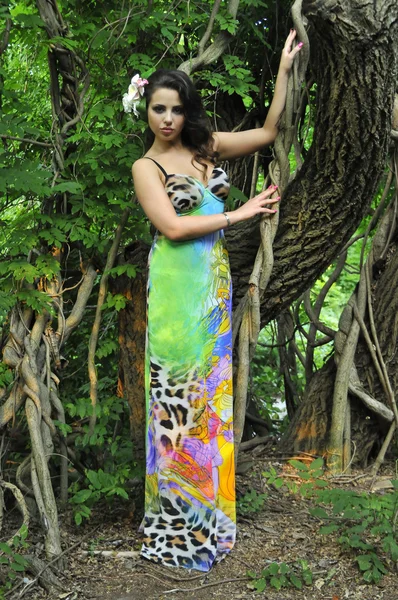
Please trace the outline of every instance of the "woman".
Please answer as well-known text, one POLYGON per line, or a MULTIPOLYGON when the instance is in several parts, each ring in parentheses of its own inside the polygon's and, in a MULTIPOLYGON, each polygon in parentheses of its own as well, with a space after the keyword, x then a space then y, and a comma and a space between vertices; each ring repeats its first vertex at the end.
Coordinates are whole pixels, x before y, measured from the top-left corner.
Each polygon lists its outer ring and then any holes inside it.
POLYGON ((291 31, 284 48, 275 87, 275 94, 263 128, 235 133, 211 133, 200 98, 189 78, 180 71, 157 71, 150 77, 144 93, 149 127, 153 135, 153 143, 144 157, 135 162, 132 169, 136 194, 146 214, 157 230, 149 258, 146 371, 147 431, 147 461, 143 556, 155 562, 207 571, 233 547, 235 539, 235 508, 232 401, 231 280, 223 229, 259 214, 275 213, 276 209, 266 207, 280 199, 271 199, 275 186, 261 193, 236 210, 225 212, 224 201, 228 194, 229 184, 227 174, 215 165, 215 159, 224 160, 250 154, 273 142, 278 130, 278 121, 285 104, 288 73, 301 44, 291 50, 296 31, 291 31))

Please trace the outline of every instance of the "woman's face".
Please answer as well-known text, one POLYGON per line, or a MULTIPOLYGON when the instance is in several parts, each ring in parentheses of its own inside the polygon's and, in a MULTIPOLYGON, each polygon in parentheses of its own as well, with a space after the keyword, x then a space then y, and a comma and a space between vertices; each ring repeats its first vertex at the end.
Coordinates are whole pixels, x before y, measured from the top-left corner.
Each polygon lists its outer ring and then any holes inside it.
POLYGON ((174 90, 166 88, 158 88, 153 92, 148 108, 148 124, 155 136, 163 140, 174 141, 180 138, 185 122, 184 109, 178 92, 174 90))

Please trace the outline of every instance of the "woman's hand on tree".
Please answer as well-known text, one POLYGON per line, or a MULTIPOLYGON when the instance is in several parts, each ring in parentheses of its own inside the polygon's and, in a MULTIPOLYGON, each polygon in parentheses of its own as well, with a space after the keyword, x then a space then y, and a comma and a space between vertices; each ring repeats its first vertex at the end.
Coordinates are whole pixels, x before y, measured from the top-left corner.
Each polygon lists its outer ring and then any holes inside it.
POLYGON ((291 70, 293 63, 295 57, 302 47, 303 43, 301 42, 292 48, 293 41, 296 36, 296 30, 291 30, 289 35, 287 38, 282 52, 279 70, 287 73, 291 70))
POLYGON ((273 208, 268 208, 267 205, 278 203, 281 197, 271 198, 271 196, 277 190, 277 186, 270 186, 269 188, 249 200, 239 208, 229 214, 232 218, 233 222, 238 222, 247 220, 259 214, 273 214, 277 212, 277 209, 273 208))

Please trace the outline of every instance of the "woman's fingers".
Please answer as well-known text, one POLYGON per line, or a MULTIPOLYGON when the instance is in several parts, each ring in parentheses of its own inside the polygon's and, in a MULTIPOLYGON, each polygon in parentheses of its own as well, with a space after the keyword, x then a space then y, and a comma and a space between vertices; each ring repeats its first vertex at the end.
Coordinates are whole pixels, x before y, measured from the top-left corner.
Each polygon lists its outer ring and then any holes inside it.
POLYGON ((286 40, 285 46, 286 50, 288 50, 290 53, 291 46, 293 41, 296 36, 296 31, 297 30, 291 29, 289 34, 286 40))
MULTIPOLYGON (((278 201, 276 199, 271 199, 270 196, 276 192, 277 192, 278 186, 270 186, 270 187, 262 192, 257 196, 255 198, 260 201, 262 201, 266 200, 267 202, 276 201, 278 201)), ((278 195, 278 200, 279 200, 280 197, 278 195)))
POLYGON ((300 51, 304 44, 302 43, 304 42, 300 42, 291 52, 291 54, 293 57, 300 51))
POLYGON ((286 52, 293 58, 301 49, 303 45, 302 41, 298 44, 292 49, 292 43, 295 38, 297 33, 295 29, 291 29, 289 35, 286 40, 285 47, 286 52))
POLYGON ((263 198, 268 197, 275 193, 278 188, 278 186, 274 185, 272 185, 258 195, 257 198, 263 198))
POLYGON ((280 197, 279 196, 276 198, 268 198, 262 201, 262 202, 264 205, 268 204, 272 204, 280 201, 280 197))

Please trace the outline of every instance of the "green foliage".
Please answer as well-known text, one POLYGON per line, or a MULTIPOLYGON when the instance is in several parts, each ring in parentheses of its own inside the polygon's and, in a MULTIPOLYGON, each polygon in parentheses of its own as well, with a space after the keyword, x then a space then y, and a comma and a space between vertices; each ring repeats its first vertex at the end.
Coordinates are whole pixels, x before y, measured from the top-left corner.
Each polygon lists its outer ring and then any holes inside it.
POLYGON ((398 559, 398 546, 395 528, 395 524, 398 507, 398 480, 393 481, 394 491, 382 495, 328 487, 328 482, 321 478, 323 474, 323 458, 318 458, 308 465, 296 460, 289 460, 290 465, 295 468, 303 483, 293 482, 279 473, 271 466, 268 471, 262 472, 268 484, 295 494, 300 494, 316 502, 316 506, 311 507, 308 512, 324 523, 320 528, 319 533, 324 536, 333 534, 347 552, 354 552, 355 560, 366 582, 378 583, 384 574, 389 572, 398 559))
POLYGON ((246 573, 254 580, 248 587, 262 593, 269 586, 278 590, 285 587, 293 587, 300 590, 305 586, 311 585, 313 580, 312 572, 306 561, 302 560, 291 565, 284 562, 280 563, 274 562, 270 564, 258 574, 252 570, 246 573))
POLYGON ((125 465, 123 467, 119 467, 115 473, 104 472, 101 468, 97 471, 91 470, 86 470, 86 477, 89 483, 87 488, 83 488, 76 491, 77 485, 72 485, 71 491, 74 492, 69 501, 72 504, 74 512, 74 518, 77 525, 80 525, 84 519, 88 519, 91 514, 91 509, 93 505, 103 499, 110 500, 116 495, 127 500, 128 494, 125 488, 125 484, 131 472, 129 466, 125 465))
POLYGON ((251 364, 251 370, 252 378, 250 390, 252 396, 255 400, 261 416, 268 421, 273 421, 275 425, 275 429, 280 431, 284 429, 279 425, 279 421, 285 417, 285 408, 284 404, 281 400, 283 396, 283 377, 279 369, 279 356, 277 347, 272 347, 275 342, 275 334, 274 325, 270 324, 261 331, 255 355, 251 364))
POLYGON ((281 475, 271 466, 269 470, 263 472, 263 476, 267 481, 268 485, 273 485, 277 490, 285 485, 289 492, 295 494, 299 493, 304 497, 309 497, 314 495, 319 489, 327 486, 328 484, 322 477, 324 473, 324 462, 321 456, 307 464, 295 459, 287 461, 296 471, 301 481, 298 483, 288 478, 284 478, 283 474, 281 475))
POLYGON ((381 495, 362 492, 358 493, 350 490, 338 489, 318 490, 316 496, 317 502, 321 505, 309 510, 311 514, 327 523, 320 528, 320 533, 324 535, 334 534, 339 536, 337 540, 347 552, 353 553, 364 580, 369 583, 379 583, 382 577, 391 570, 398 559, 398 545, 396 535, 395 524, 398 507, 398 480, 393 480, 394 491, 381 495))
POLYGON ((23 574, 28 565, 28 562, 20 552, 21 549, 26 550, 29 546, 26 540, 28 533, 27 526, 23 525, 17 535, 14 536, 11 544, 3 542, 0 543, 0 572, 4 572, 3 585, 0 585, 0 594, 4 593, 12 588, 18 575, 23 574))
POLYGON ((260 512, 264 506, 265 501, 267 497, 267 494, 259 493, 254 489, 252 489, 244 494, 244 495, 237 499, 237 510, 238 514, 245 515, 260 512))
POLYGON ((113 308, 117 311, 121 310, 121 309, 125 308, 127 301, 126 297, 121 294, 113 294, 109 292, 108 292, 106 300, 102 306, 102 310, 104 310, 108 308, 113 308))

